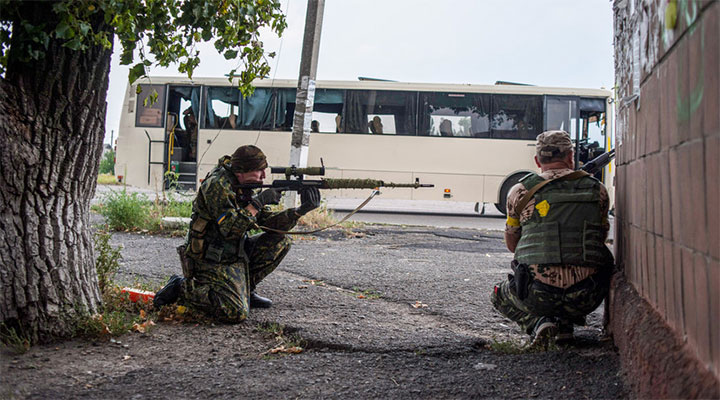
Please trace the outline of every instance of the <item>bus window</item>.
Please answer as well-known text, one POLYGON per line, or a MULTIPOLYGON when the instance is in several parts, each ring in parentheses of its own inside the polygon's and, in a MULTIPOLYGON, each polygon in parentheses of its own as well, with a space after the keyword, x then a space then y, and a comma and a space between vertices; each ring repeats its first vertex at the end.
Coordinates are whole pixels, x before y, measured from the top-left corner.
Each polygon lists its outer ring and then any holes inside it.
POLYGON ((328 89, 317 89, 315 94, 312 117, 311 131, 325 133, 338 133, 342 132, 342 120, 341 116, 344 103, 344 90, 328 89))
POLYGON ((421 103, 423 107, 423 115, 420 128, 419 135, 430 136, 476 137, 490 137, 490 95, 453 93, 421 93, 421 103))
POLYGON ((571 137, 574 138, 574 131, 576 127, 577 111, 576 107, 577 103, 576 98, 570 97, 556 97, 546 96, 546 121, 545 130, 563 130, 571 134, 571 137))
POLYGON ((403 135, 416 135, 416 92, 387 91, 371 90, 364 91, 358 90, 347 90, 346 95, 346 100, 342 114, 341 132, 354 133, 394 134, 403 135))
POLYGON ((296 89, 292 88, 293 89, 276 89, 277 105, 275 116, 274 130, 288 131, 292 130, 296 98, 296 89))
POLYGON ((239 90, 235 87, 207 87, 206 111, 204 121, 204 129, 233 129, 256 130, 270 130, 273 125, 273 112, 276 96, 272 89, 257 87, 251 96, 244 98, 239 90))
POLYGON ((165 85, 148 85, 144 84, 140 86, 142 91, 137 94, 137 103, 136 126, 141 127, 162 127, 165 107, 165 85), (153 103, 150 98, 157 92, 157 100, 153 103))
POLYGON ((520 95, 514 95, 494 94, 492 97, 492 108, 491 129, 493 138, 534 140, 541 131, 543 119, 542 116, 542 96, 520 95))
POLYGON ((238 89, 234 87, 206 87, 206 108, 205 117, 203 123, 203 128, 210 129, 216 128, 225 129, 237 129, 238 121, 238 106, 240 97, 240 93, 238 89))

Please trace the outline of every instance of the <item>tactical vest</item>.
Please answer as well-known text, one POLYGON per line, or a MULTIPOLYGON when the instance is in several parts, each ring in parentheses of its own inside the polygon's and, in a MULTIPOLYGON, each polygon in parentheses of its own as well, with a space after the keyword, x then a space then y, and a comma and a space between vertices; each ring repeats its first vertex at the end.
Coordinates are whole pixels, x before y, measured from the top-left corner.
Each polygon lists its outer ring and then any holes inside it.
MULTIPOLYGON (((593 267, 605 267, 613 264, 612 256, 604 243, 604 234, 602 226, 604 216, 600 206, 600 188, 602 184, 594 178, 587 176, 572 180, 556 180, 544 186, 534 194, 535 206, 531 218, 521 223, 522 233, 515 251, 515 259, 524 264, 575 265, 593 267)), ((528 191, 545 179, 532 172, 520 181, 528 191)), ((517 210, 519 214, 523 210, 517 210)))
MULTIPOLYGON (((189 231, 188 230, 186 255, 197 261, 209 261, 217 263, 232 263, 246 257, 244 250, 244 243, 247 234, 237 239, 227 239, 220 232, 218 224, 214 217, 207 212, 203 206, 207 199, 201 198, 202 194, 198 191, 198 196, 194 202, 189 231)), ((224 162, 226 157, 221 158, 219 164, 207 174, 205 180, 214 179, 233 179, 232 173, 224 162)))

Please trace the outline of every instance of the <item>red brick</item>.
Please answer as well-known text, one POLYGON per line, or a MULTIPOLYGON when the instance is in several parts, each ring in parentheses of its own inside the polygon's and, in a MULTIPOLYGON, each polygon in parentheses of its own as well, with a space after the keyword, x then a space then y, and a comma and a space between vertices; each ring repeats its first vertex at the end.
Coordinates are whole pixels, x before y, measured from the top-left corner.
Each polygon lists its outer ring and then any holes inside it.
POLYGON ((661 182, 661 193, 662 223, 662 236, 667 239, 672 239, 672 195, 671 190, 670 155, 670 151, 664 151, 660 153, 659 169, 661 182))
POLYGON ((666 311, 665 318, 668 322, 669 325, 674 326, 671 321, 677 320, 676 314, 677 312, 677 308, 675 304, 675 276, 674 272, 675 266, 673 254, 673 245, 671 241, 667 239, 663 239, 664 268, 665 272, 665 295, 666 311))
POLYGON ((627 179, 626 175, 627 165, 617 165, 615 172, 615 218, 616 224, 626 220, 626 209, 627 194, 626 190, 627 184, 627 179))
POLYGON ((682 301, 683 301, 685 334, 686 334, 692 347, 696 348, 697 332, 697 306, 695 288, 694 258, 692 252, 685 248, 681 248, 682 258, 682 286, 683 290, 682 301))
POLYGON ((661 116, 661 144, 664 149, 677 145, 680 140, 678 129, 677 108, 678 66, 676 60, 676 49, 672 49, 663 65, 665 72, 665 78, 661 83, 661 107, 662 111, 661 116))
POLYGON ((646 159, 641 159, 637 161, 637 170, 638 178, 634 184, 636 188, 636 197, 638 217, 638 224, 642 230, 647 230, 648 223, 647 218, 647 207, 648 195, 647 190, 646 159))
POLYGON ((628 109, 628 119, 627 130, 623 134, 624 144, 627 146, 624 155, 624 162, 627 163, 634 161, 636 158, 636 141, 638 121, 638 117, 635 105, 634 103, 627 105, 626 111, 628 109))
POLYGON ((720 289, 720 263, 716 260, 709 260, 708 265, 708 272, 710 292, 710 309, 709 314, 710 318, 710 340, 712 348, 712 359, 716 371, 720 371, 720 316, 720 289))
POLYGON ((672 226, 672 240, 681 244, 681 229, 683 222, 681 218, 682 202, 682 181, 685 177, 681 175, 681 165, 679 152, 675 147, 669 151, 670 177, 670 198, 672 226))
POLYGON ((682 100, 688 103, 687 107, 689 122, 689 139, 699 138, 702 137, 703 127, 703 114, 704 107, 702 103, 704 95, 704 77, 703 34, 702 21, 697 21, 696 28, 688 31, 687 35, 688 57, 688 76, 687 97, 682 100))
POLYGON ((646 175, 646 190, 645 194, 646 200, 646 216, 647 224, 646 229, 651 232, 655 232, 655 206, 658 202, 655 196, 656 186, 655 178, 656 172, 654 165, 656 164, 656 154, 651 155, 644 158, 646 175))
POLYGON ((697 329, 696 338, 698 357, 706 365, 711 362, 710 329, 710 321, 713 317, 710 313, 710 299, 709 294, 712 289, 709 286, 707 265, 704 254, 695 253, 694 258, 694 281, 697 311, 697 329))
POLYGON ((673 271, 674 299, 673 301, 675 308, 674 320, 672 321, 674 329, 682 336, 685 332, 685 310, 683 304, 683 269, 681 247, 677 244, 673 242, 673 262, 674 266, 673 271))
POLYGON ((660 100, 660 112, 658 116, 660 124, 659 128, 660 140, 660 145, 662 150, 667 150, 670 146, 674 145, 673 138, 676 134, 675 133, 673 118, 671 114, 671 101, 670 97, 674 92, 674 87, 670 82, 670 73, 677 71, 674 69, 671 71, 669 60, 665 59, 658 67, 659 80, 658 81, 658 89, 660 100))
POLYGON ((672 58, 677 68, 677 84, 675 88, 676 107, 675 111, 677 115, 678 141, 677 143, 681 143, 690 139, 690 106, 689 71, 690 67, 689 58, 689 40, 687 36, 680 39, 677 45, 672 52, 672 58))
POLYGON ((659 126, 660 104, 658 75, 657 71, 652 73, 646 82, 646 89, 643 96, 643 105, 645 117, 645 150, 644 154, 651 154, 660 150, 659 126))
POLYGON ((651 288, 650 279, 651 270, 650 266, 648 262, 648 233, 642 230, 637 233, 640 239, 640 245, 638 249, 639 251, 638 255, 642 273, 642 279, 643 295, 649 302, 650 298, 650 292, 651 288))
MULTIPOLYGON (((693 237, 694 225, 696 221, 692 220, 693 212, 691 205, 693 196, 691 181, 693 175, 690 166, 691 145, 686 143, 677 148, 680 172, 679 170, 680 180, 678 188, 681 191, 680 196, 680 203, 673 206, 680 207, 680 235, 679 242, 689 247, 694 247, 693 237)), ((673 238, 677 241, 679 239, 673 238)))
POLYGON ((689 202, 684 204, 684 208, 688 209, 689 217, 685 225, 688 227, 688 234, 690 238, 688 245, 700 252, 705 253, 708 251, 708 237, 707 239, 708 223, 705 196, 703 196, 706 187, 713 186, 718 187, 718 179, 717 174, 714 182, 706 182, 706 175, 702 172, 704 169, 704 145, 703 141, 694 141, 687 146, 688 160, 688 165, 689 169, 687 182, 689 183, 688 192, 689 202))
POLYGON ((704 45, 702 54, 704 58, 704 88, 703 103, 704 107, 703 132, 706 137, 720 132, 720 99, 720 39, 720 3, 716 2, 713 6, 709 8, 704 12, 703 17, 702 29, 704 34, 704 45))
POLYGON ((663 164, 662 161, 662 153, 657 153, 652 158, 651 166, 652 170, 652 175, 651 180, 653 187, 652 193, 653 203, 653 223, 654 221, 653 231, 658 235, 662 235, 663 229, 663 214, 662 194, 664 182, 662 182, 662 174, 661 169, 663 164))
POLYGON ((645 155, 645 147, 648 114, 650 113, 650 109, 646 109, 646 103, 652 103, 650 92, 648 88, 647 82, 640 87, 640 109, 637 111, 635 145, 635 157, 639 159, 645 155))
POLYGON ((706 185, 704 189, 705 194, 707 215, 706 214, 707 226, 707 235, 709 246, 709 254, 716 259, 720 259, 720 136, 706 137, 705 146, 705 177, 706 185))
POLYGON ((646 233, 647 242, 646 257, 648 276, 648 293, 650 302, 656 310, 659 308, 657 304, 658 300, 657 292, 658 278, 658 267, 655 258, 655 236, 651 233, 646 233))
POLYGON ((655 247, 653 250, 655 254, 654 257, 657 275, 657 308, 660 315, 666 318, 667 310, 667 300, 665 270, 664 251, 664 241, 661 236, 655 235, 655 247))

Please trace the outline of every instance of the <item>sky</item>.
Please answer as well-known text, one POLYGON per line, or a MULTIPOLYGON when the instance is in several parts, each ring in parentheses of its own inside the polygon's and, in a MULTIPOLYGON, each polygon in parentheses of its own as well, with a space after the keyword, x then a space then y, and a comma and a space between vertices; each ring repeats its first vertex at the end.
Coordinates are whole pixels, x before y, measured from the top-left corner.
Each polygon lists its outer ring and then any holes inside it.
MULTIPOLYGON (((360 76, 395 80, 404 82, 492 84, 499 80, 549 86, 611 89, 614 81, 612 2, 607 0, 326 0, 325 4, 318 62, 317 80, 356 80, 360 76)), ((298 79, 307 0, 281 0, 282 10, 287 16, 288 27, 281 38, 265 30, 261 35, 266 52, 276 52, 277 56, 269 61, 271 68, 270 76, 277 79, 298 79)), ((117 51, 112 58, 106 125, 106 143, 117 134, 123 98, 127 86, 128 66, 120 66, 117 51)), ((224 59, 209 44, 201 47, 201 61, 193 77, 222 77, 237 65, 224 59)), ((153 68, 149 76, 182 76, 176 69, 153 68)))

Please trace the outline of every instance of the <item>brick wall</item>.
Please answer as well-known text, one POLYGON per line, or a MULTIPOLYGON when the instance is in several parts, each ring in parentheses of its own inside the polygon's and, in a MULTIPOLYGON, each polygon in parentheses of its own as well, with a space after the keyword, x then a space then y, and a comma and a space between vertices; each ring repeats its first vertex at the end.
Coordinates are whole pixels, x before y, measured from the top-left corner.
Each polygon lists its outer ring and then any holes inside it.
MULTIPOLYGON (((670 365, 680 357, 690 357, 703 377, 714 377, 715 396, 720 396, 720 278, 720 0, 614 0, 616 82, 618 86, 616 132, 617 153, 616 190, 616 250, 618 263, 624 274, 625 283, 664 328, 679 344, 677 350, 683 354, 669 354, 666 361, 670 365), (674 5, 677 10, 675 19, 669 11, 674 5)), ((634 331, 631 319, 621 318, 620 313, 635 312, 626 300, 615 300, 623 287, 615 282, 611 296, 611 329, 617 342, 630 348, 621 349, 621 354, 631 351, 633 337, 651 333, 634 331)), ((655 392, 654 396, 682 396, 691 392, 679 390, 674 392, 655 392)), ((655 367, 672 372, 672 366, 659 365, 655 367)))

